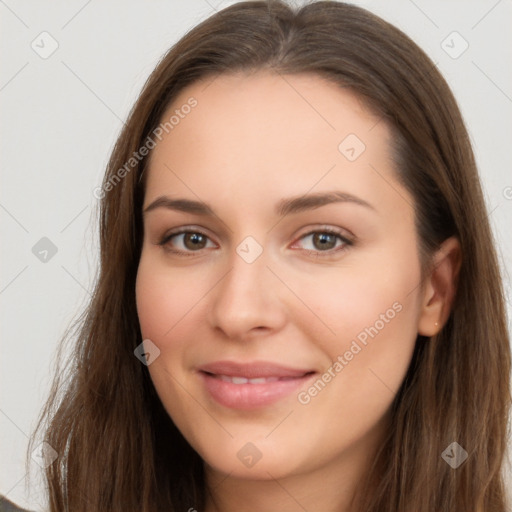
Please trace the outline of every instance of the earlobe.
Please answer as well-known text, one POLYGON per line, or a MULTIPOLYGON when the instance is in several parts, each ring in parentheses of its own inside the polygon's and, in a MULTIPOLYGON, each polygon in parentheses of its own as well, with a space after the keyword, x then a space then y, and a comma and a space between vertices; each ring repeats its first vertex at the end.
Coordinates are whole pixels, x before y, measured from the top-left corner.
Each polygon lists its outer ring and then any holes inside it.
POLYGON ((447 320, 451 310, 457 287, 457 283, 461 265, 462 257, 460 243, 456 237, 450 237, 443 242, 433 257, 431 273, 426 277, 423 289, 422 302, 418 323, 418 334, 429 337, 438 333, 447 320))

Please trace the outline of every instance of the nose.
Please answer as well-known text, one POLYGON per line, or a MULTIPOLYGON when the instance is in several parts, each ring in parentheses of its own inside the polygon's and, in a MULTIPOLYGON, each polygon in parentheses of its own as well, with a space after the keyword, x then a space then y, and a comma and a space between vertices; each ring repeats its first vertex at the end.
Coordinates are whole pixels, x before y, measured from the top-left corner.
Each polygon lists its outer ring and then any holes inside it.
POLYGON ((281 295, 283 291, 279 281, 268 267, 265 251, 251 264, 246 261, 235 252, 230 260, 229 270, 210 293, 211 306, 208 310, 208 320, 214 329, 223 333, 226 338, 238 341, 242 341, 265 333, 269 334, 282 328, 286 320, 286 308, 281 295))

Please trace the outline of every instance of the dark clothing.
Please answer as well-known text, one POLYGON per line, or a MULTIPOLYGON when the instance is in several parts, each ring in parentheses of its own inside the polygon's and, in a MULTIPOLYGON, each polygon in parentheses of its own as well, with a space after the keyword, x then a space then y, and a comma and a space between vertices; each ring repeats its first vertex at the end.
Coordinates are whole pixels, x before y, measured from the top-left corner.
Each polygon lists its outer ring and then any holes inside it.
POLYGON ((13 503, 2 496, 0 496, 0 512, 30 512, 25 509, 20 508, 13 503))

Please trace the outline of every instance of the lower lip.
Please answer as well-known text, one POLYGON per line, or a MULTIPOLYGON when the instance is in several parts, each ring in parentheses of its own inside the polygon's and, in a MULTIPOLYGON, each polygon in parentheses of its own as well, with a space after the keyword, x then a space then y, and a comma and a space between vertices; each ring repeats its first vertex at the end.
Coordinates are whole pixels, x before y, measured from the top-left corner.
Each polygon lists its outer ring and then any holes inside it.
POLYGON ((288 396, 299 388, 305 385, 306 382, 313 378, 316 374, 308 374, 302 377, 257 384, 245 383, 247 384, 235 384, 221 379, 205 372, 199 372, 209 393, 217 402, 226 407, 235 409, 248 410, 273 404, 288 396))

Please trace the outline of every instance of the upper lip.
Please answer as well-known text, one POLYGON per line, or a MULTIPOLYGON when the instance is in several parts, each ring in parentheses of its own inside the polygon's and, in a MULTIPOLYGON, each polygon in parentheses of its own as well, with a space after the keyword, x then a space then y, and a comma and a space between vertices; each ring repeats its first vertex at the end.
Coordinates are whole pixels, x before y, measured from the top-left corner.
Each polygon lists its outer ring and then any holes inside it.
POLYGON ((314 370, 308 369, 286 367, 272 362, 262 361, 247 363, 228 361, 217 361, 200 366, 197 370, 216 375, 221 375, 233 377, 244 377, 250 379, 254 378, 285 377, 302 377, 307 374, 315 372, 314 370))

